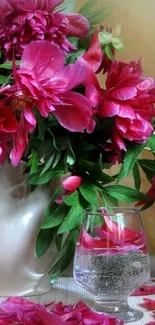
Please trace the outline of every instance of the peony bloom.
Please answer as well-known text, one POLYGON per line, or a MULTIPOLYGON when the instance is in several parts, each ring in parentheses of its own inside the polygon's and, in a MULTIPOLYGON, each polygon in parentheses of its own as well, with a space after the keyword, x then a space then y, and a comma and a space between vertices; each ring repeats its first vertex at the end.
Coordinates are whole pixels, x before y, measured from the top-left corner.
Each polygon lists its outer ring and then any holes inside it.
POLYGON ((20 119, 18 131, 14 135, 14 146, 10 156, 13 165, 17 166, 23 154, 28 141, 28 134, 32 132, 36 125, 36 120, 33 111, 34 106, 38 109, 41 115, 46 118, 51 112, 63 127, 73 132, 81 132, 89 127, 92 115, 92 109, 88 100, 82 95, 70 90, 77 87, 87 76, 87 70, 79 63, 65 66, 65 56, 56 46, 47 41, 36 41, 28 45, 23 54, 21 61, 20 69, 18 70, 14 67, 14 72, 15 84, 12 89, 7 90, 10 97, 12 92, 12 103, 14 110, 20 114, 20 119))
POLYGON ((64 1, 62 0, 49 0, 51 1, 43 0, 37 0, 39 1, 31 0, 0 0, 0 44, 4 59, 12 60, 13 49, 14 51, 15 58, 20 59, 27 44, 36 40, 47 40, 51 43, 56 44, 65 53, 75 49, 73 45, 67 38, 68 36, 85 37, 89 31, 89 24, 86 18, 78 14, 65 14, 55 11, 56 7, 64 1))
POLYGON ((16 80, 17 94, 19 98, 24 98, 29 99, 29 108, 31 108, 34 104, 43 117, 48 117, 49 113, 53 113, 61 125, 71 131, 76 132, 81 132, 88 127, 92 114, 91 106, 89 102, 85 97, 78 93, 71 91, 70 90, 80 85, 87 75, 85 67, 78 63, 65 66, 65 58, 62 52, 55 46, 46 41, 36 41, 27 46, 22 57, 21 62, 20 69, 14 72, 15 80, 16 80))
POLYGON ((71 176, 66 179, 66 180, 62 182, 62 188, 64 189, 62 194, 57 198, 56 203, 58 204, 62 204, 63 202, 63 201, 62 197, 66 195, 69 195, 76 191, 80 186, 82 182, 82 178, 78 176, 71 176))
POLYGON ((100 86, 94 74, 93 78, 91 78, 91 82, 87 84, 86 96, 90 101, 92 105, 96 108, 96 114, 99 119, 110 118, 115 118, 113 134, 111 138, 111 144, 107 144, 107 150, 113 150, 118 152, 118 150, 126 150, 125 140, 129 140, 130 142, 141 143, 145 143, 153 130, 151 122, 155 112, 154 107, 155 97, 152 92, 155 87, 153 79, 149 78, 144 79, 141 77, 142 71, 140 62, 135 62, 125 63, 117 61, 114 61, 108 74, 106 82, 106 91, 101 90, 100 86))

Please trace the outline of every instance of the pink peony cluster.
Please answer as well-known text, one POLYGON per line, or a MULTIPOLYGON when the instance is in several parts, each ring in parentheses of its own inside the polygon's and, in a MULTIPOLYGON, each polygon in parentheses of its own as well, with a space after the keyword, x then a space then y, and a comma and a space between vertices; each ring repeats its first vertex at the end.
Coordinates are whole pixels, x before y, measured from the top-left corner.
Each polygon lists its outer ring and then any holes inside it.
POLYGON ((56 44, 65 54, 76 49, 71 42, 66 38, 70 36, 83 38, 89 33, 89 24, 86 18, 78 14, 70 14, 66 15, 56 11, 57 6, 63 2, 63 0, 25 0, 0 0, 0 46, 2 50, 2 55, 5 60, 11 60, 13 52, 16 58, 20 58, 25 48, 30 42, 38 40, 48 40, 51 44, 56 44))
POLYGON ((138 143, 145 143, 154 130, 151 123, 155 113, 154 103, 155 101, 155 81, 151 78, 143 78, 142 75, 141 61, 134 61, 127 63, 114 60, 111 65, 104 68, 108 72, 105 83, 106 89, 102 89, 95 74, 99 68, 103 63, 102 51, 98 36, 99 30, 96 30, 94 34, 89 48, 82 58, 79 58, 79 62, 83 62, 89 72, 89 78, 85 81, 86 89, 86 96, 89 100, 94 108, 94 113, 98 118, 100 120, 107 118, 114 118, 114 125, 113 132, 111 136, 111 142, 106 146, 106 150, 111 151, 119 152, 122 150, 126 151, 126 141, 138 143))
POLYGON ((35 110, 44 118, 48 118, 51 113, 63 128, 70 132, 81 133, 81 137, 85 133, 92 133, 96 127, 96 121, 100 123, 103 119, 113 119, 113 129, 108 139, 100 139, 103 151, 110 156, 113 163, 120 159, 121 153, 127 150, 127 143, 145 143, 153 131, 152 118, 155 114, 154 104, 155 100, 155 84, 153 79, 142 77, 141 61, 125 63, 115 60, 111 63, 103 51, 99 39, 100 29, 96 29, 92 37, 89 48, 72 64, 66 65, 66 53, 76 49, 69 41, 68 36, 74 36, 80 38, 85 37, 89 33, 90 27, 87 19, 79 14, 67 14, 57 11, 57 6, 61 4, 64 0, 0 0, 0 37, 1 59, 2 63, 10 59, 13 63, 13 82, 9 85, 0 88, 0 163, 4 162, 9 154, 13 166, 17 166, 23 155, 29 141, 29 134, 33 133, 37 125, 35 110), (96 74, 102 70, 107 73, 104 90, 99 83, 96 74), (21 59, 20 68, 16 67, 15 58, 21 59))

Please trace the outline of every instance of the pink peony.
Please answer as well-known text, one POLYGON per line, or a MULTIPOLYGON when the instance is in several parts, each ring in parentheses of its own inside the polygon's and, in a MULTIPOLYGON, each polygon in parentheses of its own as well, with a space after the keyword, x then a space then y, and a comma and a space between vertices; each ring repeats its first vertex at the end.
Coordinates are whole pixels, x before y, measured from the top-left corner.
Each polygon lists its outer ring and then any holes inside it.
POLYGON ((0 0, 0 45, 2 49, 3 57, 5 59, 11 60, 13 51, 14 51, 15 58, 21 58, 23 52, 27 44, 36 40, 46 40, 57 45, 65 53, 75 49, 72 43, 67 38, 68 36, 85 37, 89 31, 89 24, 86 18, 78 14, 65 14, 55 11, 56 7, 64 1, 60 0, 41 0, 37 1, 33 0, 0 0))
POLYGON ((76 132, 81 132, 88 127, 92 114, 91 106, 89 102, 85 97, 78 93, 69 90, 77 87, 87 77, 87 71, 81 64, 77 63, 71 65, 65 66, 65 58, 62 52, 55 46, 46 41, 36 41, 27 46, 22 57, 21 62, 20 69, 15 72, 14 74, 16 82, 17 92, 18 97, 24 97, 30 99, 28 104, 31 108, 34 104, 38 109, 43 117, 47 117, 52 112, 56 117, 61 125, 71 131, 76 132))
POLYGON ((87 70, 79 63, 65 66, 65 56, 56 46, 47 41, 36 41, 28 45, 23 54, 21 61, 20 69, 18 71, 14 66, 14 76, 16 84, 10 89, 4 89, 4 93, 9 91, 9 96, 12 96, 12 104, 15 111, 20 112, 20 121, 18 130, 14 136, 14 147, 10 155, 13 166, 17 166, 22 156, 28 141, 28 133, 31 133, 34 129, 36 125, 36 120, 33 111, 34 106, 38 109, 43 117, 47 117, 52 112, 62 126, 73 132, 80 132, 89 127, 92 115, 92 109, 88 100, 82 95, 70 90, 77 87, 87 76, 87 70))
POLYGON ((111 144, 107 144, 107 150, 111 150, 119 152, 119 150, 126 150, 125 140, 129 140, 130 142, 145 143, 153 130, 151 122, 155 112, 154 107, 155 97, 153 93, 155 86, 153 79, 149 78, 143 79, 141 76, 142 73, 140 61, 136 62, 125 63, 117 61, 114 61, 108 74, 106 82, 106 91, 104 92, 100 87, 94 74, 92 79, 87 84, 86 96, 94 107, 96 107, 96 114, 99 119, 110 118, 115 117, 114 130, 111 139, 111 144))
POLYGON ((65 180, 62 182, 62 187, 64 190, 62 194, 57 198, 56 203, 58 204, 62 204, 63 202, 63 196, 72 194, 74 192, 78 189, 82 182, 82 178, 78 176, 71 176, 69 177, 65 180))

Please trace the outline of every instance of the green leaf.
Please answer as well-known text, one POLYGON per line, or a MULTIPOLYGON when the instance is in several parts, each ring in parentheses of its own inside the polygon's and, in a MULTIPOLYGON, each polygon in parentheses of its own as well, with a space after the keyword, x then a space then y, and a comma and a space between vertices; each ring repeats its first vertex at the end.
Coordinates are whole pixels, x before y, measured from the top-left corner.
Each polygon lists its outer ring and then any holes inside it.
POLYGON ((57 145, 55 136, 53 132, 49 129, 48 128, 49 133, 52 135, 53 140, 53 144, 54 148, 58 151, 60 151, 57 145))
POLYGON ((71 262, 74 256, 76 242, 77 242, 79 231, 78 229, 71 230, 63 246, 59 252, 57 256, 57 258, 51 269, 49 273, 50 277, 50 282, 53 284, 59 277, 67 268, 71 262))
POLYGON ((56 8, 56 11, 61 11, 63 13, 70 14, 68 13, 73 13, 76 6, 76 0, 64 0, 63 3, 56 8))
POLYGON ((87 201, 92 205, 94 206, 98 206, 97 195, 97 191, 96 187, 92 184, 87 182, 84 182, 80 185, 79 189, 81 194, 85 199, 87 201))
POLYGON ((112 44, 115 49, 120 52, 124 50, 124 46, 123 43, 120 38, 116 38, 112 37, 112 44))
POLYGON ((51 157, 46 161, 48 162, 45 162, 45 166, 40 174, 41 177, 45 172, 47 172, 52 165, 54 160, 55 160, 55 153, 53 153, 51 157))
POLYGON ((70 141, 68 144, 69 147, 67 155, 67 162, 70 166, 74 165, 74 164, 76 160, 75 154, 74 154, 70 141))
POLYGON ((150 138, 149 136, 148 143, 149 145, 153 153, 154 151, 155 153, 155 134, 153 134, 150 138))
POLYGON ((55 241, 57 249, 59 252, 61 250, 63 239, 63 234, 57 235, 57 229, 55 232, 55 241))
POLYGON ((146 176, 149 182, 151 183, 151 181, 153 177, 155 174, 155 160, 144 159, 140 159, 137 161, 139 165, 142 169, 146 176))
POLYGON ((52 167, 53 170, 57 165, 59 162, 61 157, 61 153, 58 151, 56 152, 54 152, 50 158, 49 158, 45 164, 45 166, 42 171, 40 175, 41 176, 46 172, 52 167))
POLYGON ((54 237, 54 230, 52 229, 49 229, 45 230, 40 230, 37 240, 36 247, 36 253, 38 258, 41 258, 47 251, 51 245, 54 237))
POLYGON ((90 0, 80 9, 79 13, 84 16, 88 19, 91 26, 94 26, 103 22, 104 19, 109 16, 111 12, 111 8, 109 7, 101 8, 97 10, 95 10, 96 2, 96 0, 90 0))
POLYGON ((118 199, 117 199, 109 194, 107 192, 106 196, 109 202, 115 206, 118 206, 118 199))
POLYGON ((50 201, 46 210, 45 211, 45 217, 49 217, 51 214, 51 209, 53 205, 55 202, 55 201, 57 198, 63 191, 64 190, 62 186, 60 186, 54 193, 50 201))
POLYGON ((96 4, 98 2, 95 0, 90 0, 82 7, 81 8, 79 12, 79 14, 84 15, 82 16, 89 17, 91 15, 93 8, 96 4))
POLYGON ((98 163, 100 164, 93 163, 83 159, 81 159, 79 163, 79 164, 87 170, 90 174, 92 179, 97 180, 102 182, 102 184, 106 184, 114 181, 115 179, 102 171, 101 166, 101 162, 98 163))
POLYGON ((66 216, 68 212, 68 208, 64 205, 63 205, 56 207, 56 209, 52 211, 51 215, 50 215, 44 219, 42 225, 41 224, 41 229, 46 229, 53 228, 60 225, 62 223, 66 216))
POLYGON ((47 123, 45 119, 38 113, 37 115, 38 129, 38 135, 37 139, 41 140, 43 142, 45 137, 45 133, 47 128, 47 123))
POLYGON ((65 170, 54 170, 52 171, 48 171, 41 176, 40 177, 39 172, 36 173, 30 176, 27 180, 28 184, 33 185, 41 185, 45 184, 54 179, 62 175, 63 175, 64 171, 65 170))
POLYGON ((105 189, 106 194, 108 192, 110 195, 119 200, 126 203, 135 203, 137 201, 142 200, 147 202, 149 200, 147 196, 135 189, 130 188, 122 185, 112 185, 110 186, 106 186, 105 189))
POLYGON ((145 147, 145 145, 132 145, 127 151, 125 155, 124 161, 121 169, 118 175, 117 179, 117 183, 118 183, 125 177, 129 176, 130 173, 136 161, 139 156, 143 151, 145 147))
POLYGON ((150 202, 145 204, 146 205, 142 205, 144 206, 140 209, 140 212, 144 211, 150 208, 151 206, 152 208, 152 204, 153 205, 155 201, 154 200, 150 202))
POLYGON ((78 50, 72 54, 68 55, 66 59, 66 64, 69 65, 67 64, 71 64, 75 63, 75 62, 79 56, 82 56, 85 52, 85 50, 84 49, 80 49, 78 50))
POLYGON ((69 195, 67 195, 63 196, 63 201, 66 205, 71 206, 77 206, 75 205, 79 204, 79 198, 78 191, 75 191, 75 192, 69 195))
POLYGON ((10 77, 6 76, 1 75, 0 78, 0 85, 7 84, 5 83, 9 82, 9 78, 10 77))
POLYGON ((104 50, 107 56, 110 60, 114 60, 114 58, 113 54, 109 45, 106 45, 104 48, 104 50))
POLYGON ((99 10, 93 11, 93 14, 89 17, 88 18, 89 22, 91 26, 95 26, 103 22, 105 19, 106 18, 111 14, 111 7, 105 7, 104 9, 100 8, 99 10))
POLYGON ((69 231, 75 228, 79 225, 80 225, 83 219, 83 208, 79 205, 74 205, 70 210, 67 216, 58 230, 58 235, 69 231))
POLYGON ((138 164, 136 161, 135 165, 134 165, 132 170, 133 174, 134 181, 135 187, 137 190, 140 190, 141 184, 141 178, 139 169, 138 164))
MULTIPOLYGON (((0 69, 5 69, 12 70, 12 61, 7 61, 9 62, 6 62, 2 64, 0 64, 0 69)), ((15 62, 18 67, 20 65, 20 61, 18 60, 15 61, 15 62)))
POLYGON ((39 158, 37 153, 35 149, 34 151, 33 147, 32 149, 31 164, 30 175, 31 175, 37 172, 39 164, 39 158))

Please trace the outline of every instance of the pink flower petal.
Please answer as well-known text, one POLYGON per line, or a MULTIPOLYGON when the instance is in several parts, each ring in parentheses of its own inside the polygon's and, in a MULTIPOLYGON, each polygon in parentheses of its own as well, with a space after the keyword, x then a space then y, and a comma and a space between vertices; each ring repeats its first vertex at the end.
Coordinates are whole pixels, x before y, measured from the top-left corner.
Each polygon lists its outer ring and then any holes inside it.
POLYGON ((76 191, 78 189, 82 182, 82 178, 78 176, 72 176, 68 177, 64 182, 63 180, 62 186, 64 189, 69 191, 72 192, 76 191))
POLYGON ((116 102, 107 100, 103 101, 103 102, 101 110, 101 114, 99 114, 103 117, 101 118, 106 117, 112 117, 116 115, 118 115, 120 108, 120 104, 116 102))
POLYGON ((97 90, 97 92, 98 90, 100 94, 101 92, 101 90, 99 82, 96 75, 88 62, 82 57, 82 56, 78 58, 77 62, 79 62, 84 65, 87 71, 87 78, 84 80, 83 85, 87 86, 87 85, 91 83, 97 90))
POLYGON ((144 298, 143 300, 145 304, 146 309, 151 311, 155 311, 155 300, 147 298, 144 298))
POLYGON ((96 124, 96 122, 93 117, 92 117, 86 129, 86 131, 90 134, 94 131, 96 124))
POLYGON ((0 3, 0 22, 2 22, 4 18, 5 17, 10 14, 13 10, 14 0, 10 1, 12 0, 1 0, 0 3))
POLYGON ((98 89, 91 83, 89 83, 86 88, 86 97, 90 102, 93 107, 97 107, 100 103, 101 98, 102 96, 102 92, 98 89))
POLYGON ((64 66, 65 60, 65 58, 63 54, 59 49, 58 47, 54 45, 47 41, 34 41, 27 46, 22 56, 20 68, 23 69, 27 70, 32 71, 35 73, 37 78, 45 79, 45 78, 49 79, 53 75, 53 71, 57 71, 61 70, 64 66))
POLYGON ((66 91, 70 91, 71 89, 75 88, 79 85, 82 84, 85 79, 87 79, 87 77, 88 73, 86 68, 83 63, 77 62, 75 64, 71 64, 65 67, 63 72, 66 79, 68 83, 66 87, 66 91))
POLYGON ((103 54, 100 42, 99 41, 98 34, 99 36, 99 29, 97 29, 94 33, 92 37, 91 43, 89 48, 87 52, 83 55, 83 57, 90 65, 93 71, 96 72, 99 68, 101 65, 103 57, 103 54))
POLYGON ((111 95, 111 99, 112 98, 123 101, 133 98, 137 95, 137 89, 134 87, 122 87, 117 89, 111 90, 110 97, 111 95))
POLYGON ((123 102, 121 106, 120 104, 120 110, 119 108, 118 116, 125 118, 133 119, 135 118, 135 114, 133 108, 129 105, 124 103, 123 102))
POLYGON ((155 294, 155 286, 143 286, 143 287, 135 291, 132 295, 133 296, 142 296, 151 295, 155 294))
POLYGON ((28 130, 26 129, 26 125, 24 120, 24 116, 21 114, 18 131, 14 134, 13 143, 13 148, 11 151, 10 156, 11 162, 14 167, 18 167, 17 166, 19 163, 25 150, 28 140, 28 130))
MULTIPOLYGON (((119 134, 118 132, 114 131, 113 134, 113 141, 119 150, 123 150, 126 151, 127 150, 123 139, 119 134)), ((118 126, 118 131, 120 131, 119 128, 118 126)))
POLYGON ((154 84, 154 80, 151 78, 146 78, 141 80, 143 81, 137 86, 138 94, 142 94, 146 92, 146 90, 147 92, 149 88, 154 84))
POLYGON ((81 37, 81 38, 86 37, 90 29, 90 26, 87 19, 83 16, 75 13, 76 14, 70 14, 66 15, 66 16, 69 21, 69 25, 67 26, 68 32, 70 36, 81 37))
POLYGON ((53 1, 49 0, 37 0, 37 9, 39 10, 43 10, 49 12, 53 12, 54 9, 59 5, 65 1, 63 0, 51 0, 53 1))
POLYGON ((87 128, 89 124, 90 120, 92 116, 92 111, 91 106, 89 102, 85 97, 78 93, 74 92, 69 92, 64 95, 64 104, 59 106, 59 105, 55 106, 56 110, 53 114, 62 126, 70 131, 75 132, 80 132, 87 128))
POLYGON ((24 117, 27 122, 27 128, 29 133, 33 132, 33 131, 36 126, 36 119, 34 114, 31 109, 32 108, 26 107, 24 110, 24 117))
POLYGON ((101 315, 91 310, 86 304, 81 301, 74 305, 65 305, 61 302, 54 304, 51 311, 47 311, 45 307, 49 307, 42 305, 32 303, 24 299, 18 298, 12 298, 4 301, 0 304, 1 311, 0 312, 0 324, 5 325, 13 325, 14 323, 26 325, 63 325, 67 324, 72 325, 78 325, 82 324, 87 325, 123 325, 123 322, 116 319, 107 315, 101 315))

